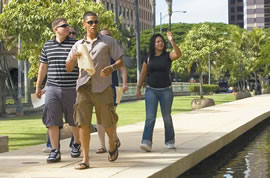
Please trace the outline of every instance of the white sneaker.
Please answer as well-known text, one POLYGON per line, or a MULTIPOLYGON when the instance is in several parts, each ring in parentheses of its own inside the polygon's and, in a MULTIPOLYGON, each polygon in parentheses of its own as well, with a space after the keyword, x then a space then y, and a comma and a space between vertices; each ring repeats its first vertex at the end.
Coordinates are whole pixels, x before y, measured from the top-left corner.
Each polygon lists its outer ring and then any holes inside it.
POLYGON ((151 147, 149 145, 145 144, 142 143, 140 146, 141 149, 147 152, 151 152, 151 147))
POLYGON ((169 144, 167 145, 168 149, 174 149, 175 148, 174 144, 169 144))
POLYGON ((50 153, 52 149, 53 148, 47 147, 42 150, 44 153, 50 153))

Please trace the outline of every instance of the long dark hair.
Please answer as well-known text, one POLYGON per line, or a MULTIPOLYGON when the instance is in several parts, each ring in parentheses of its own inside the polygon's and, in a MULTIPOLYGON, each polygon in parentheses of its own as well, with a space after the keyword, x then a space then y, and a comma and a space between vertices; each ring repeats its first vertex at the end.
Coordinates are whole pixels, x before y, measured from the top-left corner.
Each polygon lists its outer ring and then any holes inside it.
POLYGON ((151 38, 150 40, 149 47, 148 57, 151 58, 155 55, 155 41, 157 37, 161 37, 164 43, 164 47, 163 52, 164 54, 167 50, 167 46, 166 42, 164 38, 161 34, 157 33, 159 34, 154 34, 151 38))

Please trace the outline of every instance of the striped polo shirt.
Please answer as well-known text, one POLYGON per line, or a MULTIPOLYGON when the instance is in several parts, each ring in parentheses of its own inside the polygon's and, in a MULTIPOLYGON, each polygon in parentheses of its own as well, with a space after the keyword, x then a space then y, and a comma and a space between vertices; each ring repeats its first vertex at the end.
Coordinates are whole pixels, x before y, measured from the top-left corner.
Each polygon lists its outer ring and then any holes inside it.
POLYGON ((76 82, 78 78, 78 74, 79 72, 78 67, 75 67, 73 71, 71 72, 67 72, 66 69, 66 59, 72 47, 76 42, 77 40, 72 39, 68 37, 61 43, 57 42, 55 38, 55 36, 53 39, 48 41, 44 44, 40 58, 40 62, 43 63, 48 64, 47 82, 46 86, 52 86, 59 87, 63 88, 76 87, 76 82))

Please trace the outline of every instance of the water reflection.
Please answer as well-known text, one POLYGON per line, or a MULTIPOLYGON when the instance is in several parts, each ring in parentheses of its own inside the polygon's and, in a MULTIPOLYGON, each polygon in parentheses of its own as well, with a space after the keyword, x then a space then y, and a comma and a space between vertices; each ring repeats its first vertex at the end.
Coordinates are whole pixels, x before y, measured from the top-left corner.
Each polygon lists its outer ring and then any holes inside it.
POLYGON ((267 120, 257 126, 253 129, 236 140, 231 144, 227 146, 221 150, 204 161, 200 163, 195 167, 182 175, 178 178, 220 178, 265 178, 270 177, 270 124, 270 119, 267 120))

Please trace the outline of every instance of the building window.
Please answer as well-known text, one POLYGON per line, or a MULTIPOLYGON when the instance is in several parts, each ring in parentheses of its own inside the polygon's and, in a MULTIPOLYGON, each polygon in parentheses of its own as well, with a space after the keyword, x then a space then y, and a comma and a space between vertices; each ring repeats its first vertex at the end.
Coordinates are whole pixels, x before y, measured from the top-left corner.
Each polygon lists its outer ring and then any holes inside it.
POLYGON ((238 6, 237 9, 238 12, 243 12, 243 6, 238 6))
POLYGON ((243 15, 237 15, 237 20, 243 20, 243 15))
POLYGON ((133 10, 132 9, 130 14, 131 16, 131 20, 133 20, 133 10))
POLYGON ((230 0, 231 4, 235 4, 235 0, 231 0, 231 2, 230 0))
POLYGON ((233 7, 231 7, 231 12, 234 13, 235 12, 235 8, 233 7))
POLYGON ((237 0, 237 2, 243 2, 243 0, 237 0))
POLYGON ((233 14, 231 17, 231 21, 234 21, 235 20, 235 16, 233 14))
POLYGON ((265 7, 264 12, 266 13, 270 13, 270 9, 268 8, 266 9, 265 7))
POLYGON ((106 2, 106 9, 109 10, 110 10, 110 6, 109 2, 106 2))
POLYGON ((111 2, 111 10, 113 11, 114 10, 114 6, 111 2))
POLYGON ((265 22, 270 22, 270 18, 265 18, 265 22))

